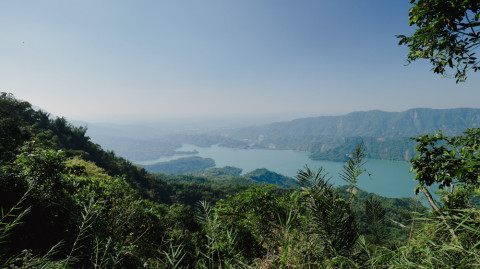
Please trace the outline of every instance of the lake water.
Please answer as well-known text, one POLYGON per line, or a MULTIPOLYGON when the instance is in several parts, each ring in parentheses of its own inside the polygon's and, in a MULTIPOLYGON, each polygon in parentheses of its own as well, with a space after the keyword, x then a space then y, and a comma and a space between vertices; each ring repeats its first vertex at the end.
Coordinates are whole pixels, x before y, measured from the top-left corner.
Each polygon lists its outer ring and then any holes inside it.
MULTIPOLYGON (((264 168, 287 176, 294 177, 299 169, 301 169, 306 165, 312 169, 317 169, 320 167, 324 167, 332 177, 331 182, 337 185, 346 185, 346 182, 341 179, 337 174, 342 171, 343 162, 319 161, 315 161, 308 158, 308 153, 291 150, 238 149, 222 147, 216 145, 209 147, 201 147, 185 144, 178 151, 189 151, 198 150, 197 156, 214 159, 217 167, 234 166, 243 169, 243 173, 247 173, 258 168, 264 168)), ((365 167, 370 175, 364 173, 359 179, 358 188, 387 197, 415 197, 413 190, 416 184, 413 178, 413 174, 409 172, 410 168, 410 164, 406 162, 383 160, 367 159, 365 167)), ((164 157, 153 160, 136 163, 146 165, 185 157, 185 156, 164 157)))

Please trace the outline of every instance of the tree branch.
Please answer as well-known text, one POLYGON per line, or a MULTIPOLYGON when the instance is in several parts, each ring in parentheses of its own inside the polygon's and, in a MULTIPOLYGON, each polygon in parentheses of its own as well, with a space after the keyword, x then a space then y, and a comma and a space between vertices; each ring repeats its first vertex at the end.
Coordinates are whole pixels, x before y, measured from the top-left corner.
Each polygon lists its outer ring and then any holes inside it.
POLYGON ((442 213, 437 206, 434 201, 430 193, 426 187, 424 187, 423 186, 422 191, 425 195, 426 196, 431 207, 438 213, 439 213, 440 217, 446 226, 449 231, 451 235, 453 240, 457 240, 457 237, 454 231, 448 223, 444 216, 443 217, 442 213))
POLYGON ((474 28, 473 27, 471 22, 468 16, 468 14, 469 13, 465 12, 465 16, 468 22, 468 24, 469 24, 472 31, 475 36, 477 36, 477 35, 474 28))
POLYGON ((439 208, 438 208, 433 199, 433 198, 430 193, 426 187, 424 187, 423 186, 422 191, 426 197, 429 203, 432 208, 433 209, 437 212, 440 212, 439 208))

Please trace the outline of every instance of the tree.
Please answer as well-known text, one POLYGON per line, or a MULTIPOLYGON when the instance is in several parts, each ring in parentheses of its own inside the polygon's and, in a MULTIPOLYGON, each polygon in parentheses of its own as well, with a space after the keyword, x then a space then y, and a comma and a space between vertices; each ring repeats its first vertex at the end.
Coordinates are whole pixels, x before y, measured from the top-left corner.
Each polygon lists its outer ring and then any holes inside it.
POLYGON ((407 60, 410 63, 418 59, 429 59, 433 66, 432 71, 448 77, 447 69, 453 69, 455 73, 456 82, 464 81, 467 77, 467 72, 471 70, 476 71, 480 69, 480 63, 475 56, 475 52, 480 45, 480 2, 477 0, 410 0, 413 5, 409 12, 409 25, 418 27, 412 36, 398 35, 400 45, 407 45, 409 49, 407 60))
MULTIPOLYGON (((449 200, 451 196, 455 194, 455 190, 464 189, 471 192, 480 186, 480 129, 476 128, 466 129, 462 136, 457 136, 449 138, 443 135, 441 131, 434 135, 428 134, 422 136, 418 138, 413 139, 419 143, 416 148, 417 152, 417 156, 411 160, 412 166, 412 170, 416 172, 415 179, 419 182, 419 186, 415 190, 415 192, 423 191, 429 200, 429 202, 434 210, 439 211, 427 189, 429 186, 436 185, 440 190, 445 190, 446 200, 449 200)), ((460 208, 464 207, 467 201, 458 201, 455 207, 460 208)), ((450 200, 450 205, 453 206, 450 200)))
MULTIPOLYGON (((419 144, 416 148, 418 156, 411 160, 412 166, 412 170, 416 172, 415 179, 419 182, 419 186, 415 190, 416 195, 420 190, 425 194, 431 207, 439 215, 454 240, 456 240, 459 233, 459 229, 454 227, 458 224, 458 220, 450 221, 446 217, 454 215, 456 211, 471 208, 469 204, 471 196, 474 192, 480 193, 480 129, 474 128, 465 130, 462 136, 457 136, 449 138, 443 135, 441 131, 434 135, 427 134, 415 139, 419 144), (443 202, 443 208, 438 207, 434 199, 428 190, 429 186, 438 186, 443 202)), ((478 222, 473 225, 478 229, 478 222)))
POLYGON ((26 121, 35 113, 28 102, 18 100, 11 94, 0 92, 0 164, 13 160, 16 154, 15 149, 18 147, 31 136, 29 129, 24 127, 26 121))
POLYGON ((355 218, 355 215, 351 208, 351 203, 353 200, 347 201, 341 197, 340 193, 329 182, 328 174, 322 167, 316 172, 305 166, 305 170, 298 170, 297 179, 301 184, 303 193, 306 199, 307 205, 307 217, 309 220, 309 232, 318 244, 322 246, 324 254, 329 258, 340 256, 348 257, 353 252, 353 248, 358 238, 358 224, 355 218))
POLYGON ((279 219, 284 219, 288 212, 286 212, 287 204, 291 204, 295 201, 290 200, 288 196, 283 197, 275 193, 271 185, 261 187, 253 187, 237 194, 226 201, 221 201, 217 204, 218 208, 219 218, 227 227, 231 227, 238 232, 238 246, 242 251, 245 257, 254 257, 260 253, 265 254, 270 250, 277 248, 274 236, 278 229, 279 223, 279 219))
POLYGON ((371 233, 373 238, 372 242, 377 245, 381 243, 388 238, 388 232, 385 225, 385 221, 386 211, 379 200, 373 196, 371 196, 365 202, 365 209, 366 219, 367 225, 371 233))

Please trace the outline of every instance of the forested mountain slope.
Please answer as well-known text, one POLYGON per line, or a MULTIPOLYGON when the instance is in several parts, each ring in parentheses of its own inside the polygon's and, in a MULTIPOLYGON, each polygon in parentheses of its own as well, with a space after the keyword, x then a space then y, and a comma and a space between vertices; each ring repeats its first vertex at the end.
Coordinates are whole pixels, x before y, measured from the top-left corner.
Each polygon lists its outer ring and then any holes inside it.
POLYGON ((370 158, 387 159, 407 161, 415 155, 415 143, 409 139, 425 133, 435 133, 441 129, 445 135, 458 135, 467 128, 480 127, 480 109, 465 108, 453 109, 437 109, 418 108, 400 112, 386 112, 377 110, 362 112, 353 112, 343 116, 327 116, 299 119, 287 122, 272 123, 268 125, 225 131, 222 135, 244 141, 252 148, 292 149, 310 152, 312 159, 321 159, 342 161, 349 152, 359 143, 364 142, 370 158))
POLYGON ((426 133, 434 133, 442 129, 445 135, 458 135, 467 128, 480 127, 480 109, 467 108, 449 109, 438 109, 416 108, 401 112, 386 112, 377 110, 362 112, 354 112, 341 116, 326 116, 298 119, 287 122, 280 122, 258 127, 252 127, 240 129, 228 133, 235 137, 241 137, 253 139, 257 139, 260 134, 270 138, 283 137, 306 137, 318 136, 341 137, 406 137, 417 136, 426 133))
POLYGON ((436 268, 439 263, 451 268, 476 268, 479 259, 478 242, 480 235, 477 210, 461 203, 473 193, 473 189, 456 188, 447 201, 448 209, 452 206, 464 211, 454 211, 438 219, 438 215, 419 218, 413 212, 425 214, 425 209, 415 198, 390 199, 363 192, 355 188, 356 176, 362 172, 362 158, 352 158, 345 167, 347 187, 335 188, 329 184, 324 170, 311 171, 307 168, 296 175, 302 188, 279 188, 272 185, 266 186, 263 182, 294 186, 292 180, 261 168, 241 177, 241 169, 231 167, 204 171, 201 176, 183 175, 151 174, 93 143, 85 134, 85 128, 72 126, 63 118, 52 119, 47 113, 33 110, 29 103, 15 99, 12 95, 0 92, 0 268, 283 268, 320 268, 325 265, 330 268, 436 268), (448 230, 451 226, 458 235, 458 241, 451 241, 448 230), (430 260, 437 252, 441 260, 430 260))

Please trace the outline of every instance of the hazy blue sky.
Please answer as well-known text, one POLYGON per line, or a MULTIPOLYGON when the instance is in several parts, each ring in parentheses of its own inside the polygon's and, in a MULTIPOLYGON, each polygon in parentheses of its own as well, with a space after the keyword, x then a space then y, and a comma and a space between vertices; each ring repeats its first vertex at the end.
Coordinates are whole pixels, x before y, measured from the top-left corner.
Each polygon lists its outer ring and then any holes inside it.
POLYGON ((180 117, 276 115, 329 115, 361 110, 379 109, 389 111, 401 111, 415 107, 449 108, 456 107, 479 107, 480 93, 480 73, 471 73, 466 83, 456 85, 454 79, 446 79, 432 73, 427 62, 416 63, 405 67, 406 48, 397 46, 396 34, 405 34, 413 30, 407 25, 409 0, 347 0, 343 1, 305 0, 215 0, 125 1, 1 0, 0 8, 0 91, 12 92, 17 98, 24 99, 54 114, 73 119, 91 121, 131 121, 139 118, 160 119, 180 117))

